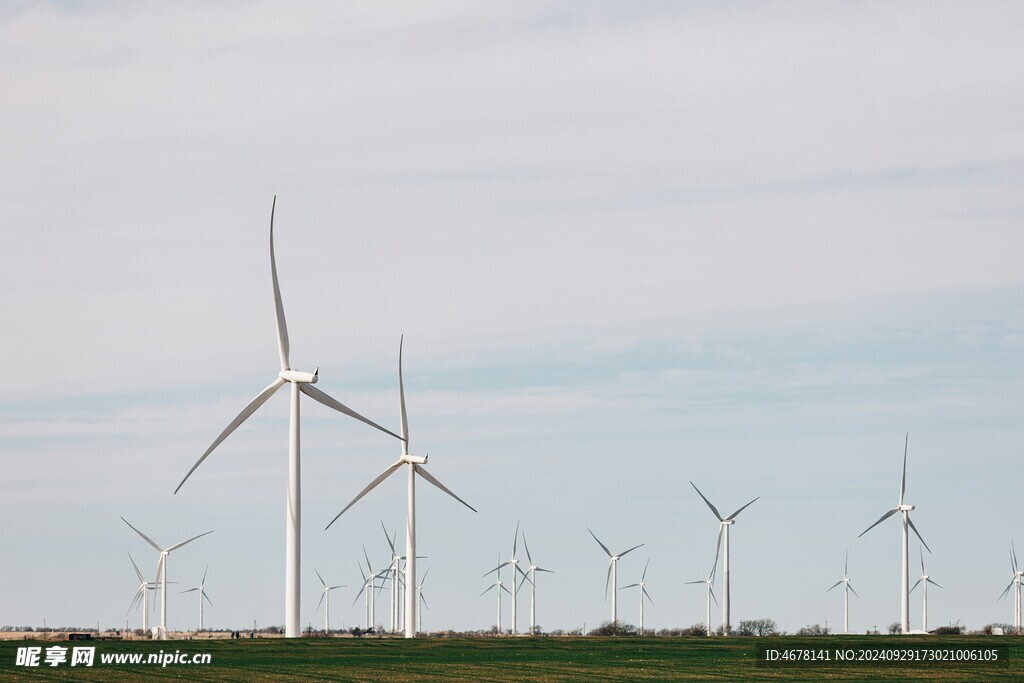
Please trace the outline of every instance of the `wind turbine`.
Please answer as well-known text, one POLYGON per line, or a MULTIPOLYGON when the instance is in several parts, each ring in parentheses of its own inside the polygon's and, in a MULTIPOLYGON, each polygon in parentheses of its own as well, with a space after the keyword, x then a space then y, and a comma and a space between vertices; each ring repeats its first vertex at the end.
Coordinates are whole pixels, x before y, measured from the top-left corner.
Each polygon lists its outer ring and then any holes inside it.
POLYGON ((285 384, 290 384, 289 466, 286 518, 285 617, 287 638, 301 636, 300 610, 301 481, 300 472, 300 391, 324 405, 397 438, 395 434, 350 409, 314 386, 318 379, 318 369, 312 373, 293 370, 290 364, 290 346, 277 273, 273 237, 273 225, 276 195, 272 207, 270 226, 270 255, 280 363, 280 371, 274 381, 261 392, 234 418, 190 469, 175 490, 175 495, 192 474, 214 449, 285 384))
POLYGON ((852 587, 848 573, 848 552, 847 552, 843 578, 838 581, 825 592, 827 593, 842 584, 844 584, 844 627, 843 633, 849 633, 848 622, 848 602, 849 592, 852 590, 855 596, 860 597, 852 587))
POLYGON ((344 585, 340 585, 328 586, 318 571, 314 567, 314 570, 323 587, 323 589, 320 600, 315 611, 319 612, 320 607, 326 600, 325 611, 325 635, 330 633, 329 618, 330 591, 337 589, 347 587, 344 585))
POLYGON ((928 632, 927 624, 928 606, 927 608, 928 596, 928 584, 932 584, 942 589, 942 586, 933 580, 926 574, 923 558, 923 551, 919 550, 920 556, 922 575, 911 588, 911 592, 916 588, 918 584, 923 584, 923 602, 922 625, 922 630, 928 632))
POLYGON ((1013 576, 1009 584, 997 600, 1001 600, 1013 588, 1015 588, 1014 597, 1014 628, 1017 634, 1021 635, 1021 623, 1022 619, 1021 608, 1021 589, 1022 577, 1024 577, 1024 571, 1019 568, 1013 545, 1011 543, 1011 565, 1013 576))
POLYGON ((360 571, 363 576, 364 581, 360 590, 353 602, 353 606, 358 598, 365 593, 366 609, 366 619, 367 629, 375 629, 375 601, 377 585, 376 581, 387 574, 387 570, 383 570, 379 572, 374 572, 364 545, 363 549, 367 564, 368 574, 363 573, 361 565, 359 565, 360 571))
POLYGON ((196 536, 167 548, 162 548, 151 539, 129 523, 124 517, 120 518, 149 544, 160 553, 157 571, 161 585, 161 621, 160 632, 162 640, 166 638, 167 617, 167 558, 171 552, 203 536, 213 533, 212 530, 196 536))
POLYGON ((907 433, 905 444, 905 451, 898 506, 888 511, 877 521, 860 534, 860 538, 873 528, 892 515, 898 512, 902 515, 902 554, 901 577, 901 633, 906 634, 909 630, 909 546, 908 526, 917 535, 923 546, 931 552, 927 545, 909 516, 909 512, 915 509, 915 505, 905 504, 907 449, 909 438, 909 433, 907 433))
POLYGON ((200 593, 199 600, 199 631, 203 631, 203 626, 204 606, 203 601, 204 599, 213 606, 212 602, 205 593, 205 580, 208 570, 208 566, 207 564, 200 586, 189 589, 181 592, 185 593, 197 591, 200 593))
MULTIPOLYGON (((429 567, 422 577, 418 586, 417 587, 417 592, 419 596, 419 601, 425 608, 427 605, 422 589, 428 574, 429 574, 429 567)), ((417 632, 422 632, 422 610, 417 611, 417 632)))
POLYGON ((596 536, 592 530, 588 529, 594 539, 601 547, 605 551, 609 558, 609 566, 606 578, 606 600, 608 595, 609 580, 612 584, 612 599, 611 603, 612 615, 612 622, 617 624, 617 563, 619 559, 634 550, 645 545, 645 543, 638 545, 618 554, 614 555, 607 548, 596 536))
POLYGON ((730 617, 730 534, 729 530, 738 514, 758 499, 757 497, 746 504, 724 519, 715 507, 699 490, 691 481, 690 483, 718 519, 720 523, 720 529, 717 543, 720 545, 724 533, 723 572, 723 600, 721 604, 723 613, 722 624, 723 636, 728 636, 731 630, 730 617))
MULTIPOLYGON (((518 565, 517 552, 517 545, 519 534, 519 523, 517 522, 514 539, 513 549, 509 560, 499 563, 497 567, 486 574, 484 576, 497 571, 506 566, 513 566, 513 585, 515 588, 517 579, 516 572, 517 570, 525 580, 529 578, 524 570, 518 565)), ((518 587, 512 594, 512 627, 511 631, 513 635, 517 633, 517 599, 518 587)), ((522 587, 520 582, 519 587, 522 587)))
POLYGON ((648 559, 643 571, 641 579, 639 582, 622 587, 621 590, 636 587, 640 587, 640 635, 643 635, 644 631, 644 599, 645 597, 650 601, 652 605, 654 604, 646 590, 645 578, 650 559, 648 559))
POLYGON ((529 579, 531 584, 530 634, 536 636, 536 572, 540 572, 555 573, 551 570, 545 569, 537 566, 533 563, 525 536, 525 532, 523 532, 524 548, 527 554, 529 564, 528 571, 530 575, 529 579))
MULTIPOLYGON (((404 341, 404 334, 400 340, 399 369, 399 376, 402 452, 400 458, 366 486, 325 528, 328 528, 346 511, 370 491, 403 466, 407 464, 407 545, 405 557, 406 565, 405 572, 407 585, 414 588, 416 584, 416 532, 415 509, 415 478, 417 474, 476 513, 474 508, 456 495, 425 470, 423 466, 428 460, 428 455, 416 456, 409 454, 409 433, 402 372, 402 352, 404 341)), ((407 590, 405 598, 405 638, 416 638, 417 610, 415 590, 407 590)))
MULTIPOLYGON (((495 583, 490 585, 486 590, 481 593, 478 597, 482 597, 491 590, 497 588, 497 621, 496 626, 498 635, 502 634, 501 623, 501 591, 503 590, 511 595, 513 593, 502 583, 501 578, 500 565, 496 574, 496 579, 495 583)), ((494 573, 495 569, 484 574, 483 576, 494 573)), ((500 564, 500 553, 497 560, 500 564)), ((513 585, 515 582, 515 577, 513 577, 513 585)))
POLYGON ((707 623, 707 630, 706 635, 710 637, 713 635, 711 620, 711 604, 713 599, 717 606, 718 602, 713 593, 713 585, 717 567, 718 555, 718 551, 720 548, 716 545, 716 553, 715 562, 710 573, 706 579, 686 582, 686 584, 705 584, 707 588, 707 611, 706 615, 707 623))
POLYGON ((148 594, 150 590, 157 590, 159 584, 155 582, 147 581, 143 576, 129 551, 129 556, 135 572, 140 584, 126 613, 130 612, 135 606, 141 602, 143 610, 143 620, 142 627, 144 631, 149 632, 149 617, 148 594))

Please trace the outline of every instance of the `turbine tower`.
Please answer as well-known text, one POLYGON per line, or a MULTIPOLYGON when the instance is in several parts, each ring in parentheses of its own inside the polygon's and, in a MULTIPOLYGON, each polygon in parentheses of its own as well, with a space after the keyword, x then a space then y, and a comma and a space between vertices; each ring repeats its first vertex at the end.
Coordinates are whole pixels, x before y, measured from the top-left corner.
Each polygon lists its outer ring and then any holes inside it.
POLYGON ((901 631, 904 635, 909 632, 909 545, 908 525, 918 537, 925 549, 931 550, 924 541, 916 527, 910 518, 909 512, 915 509, 915 505, 905 504, 907 449, 909 438, 909 433, 907 433, 905 444, 905 451, 898 506, 888 511, 877 521, 860 534, 860 538, 873 528, 892 515, 898 512, 902 515, 902 554, 901 577, 901 631))
POLYGON ((362 416, 313 386, 318 381, 318 369, 312 373, 297 371, 291 367, 289 340, 277 273, 273 237, 273 224, 276 201, 275 195, 270 220, 270 258, 280 365, 279 375, 234 418, 196 462, 175 489, 175 495, 192 474, 214 449, 285 384, 290 384, 289 466, 286 514, 285 621, 286 637, 295 638, 301 636, 300 611, 301 507, 300 428, 300 391, 324 405, 397 438, 395 434, 362 416))
POLYGON ((638 583, 631 584, 623 587, 620 589, 623 590, 635 587, 640 587, 640 635, 642 636, 644 632, 644 599, 645 597, 650 601, 652 605, 654 604, 646 590, 645 578, 650 559, 649 558, 645 564, 641 579, 638 583))
POLYGON ((1021 634, 1021 623, 1022 619, 1021 608, 1021 589, 1022 577, 1024 577, 1024 570, 1021 570, 1018 564, 1013 545, 1011 543, 1011 566, 1013 574, 1011 581, 997 600, 1001 600, 1013 588, 1015 589, 1013 598, 1014 610, 1013 624, 1017 635, 1021 634))
MULTIPOLYGON (((478 597, 482 597, 491 590, 497 588, 497 619, 496 626, 498 635, 502 634, 501 623, 501 591, 503 590, 511 595, 512 593, 503 583, 500 578, 501 574, 500 571, 501 567, 499 567, 496 575, 496 579, 495 583, 490 585, 486 590, 481 593, 478 597)), ((482 576, 486 576, 494 571, 493 569, 482 576)), ((500 563, 500 553, 497 561, 500 563)), ((513 586, 515 582, 515 577, 513 577, 513 586)))
POLYGON ((212 530, 196 536, 167 548, 162 548, 151 539, 129 523, 125 518, 121 517, 124 522, 156 550, 160 553, 157 571, 161 587, 161 618, 160 635, 161 639, 166 639, 167 617, 167 558, 171 552, 203 536, 213 533, 212 530))
POLYGON ((606 590, 605 597, 607 600, 608 594, 609 580, 612 585, 612 599, 611 603, 612 615, 612 622, 617 624, 617 563, 619 559, 634 550, 645 545, 645 543, 638 545, 616 555, 613 555, 608 549, 596 536, 592 530, 588 529, 594 539, 609 557, 609 563, 608 572, 606 578, 606 590))
POLYGON ((723 572, 723 600, 721 604, 723 613, 722 622, 723 636, 728 636, 731 630, 730 615, 730 534, 729 530, 738 514, 758 499, 757 497, 746 504, 724 519, 715 507, 699 490, 691 481, 690 483, 718 519, 720 523, 720 529, 717 543, 720 547, 724 533, 723 572))
POLYGON ((195 587, 181 592, 186 593, 198 591, 199 593, 199 632, 203 632, 204 620, 204 606, 203 601, 204 599, 213 606, 212 602, 205 593, 205 580, 208 570, 208 564, 207 566, 199 587, 195 587))
POLYGON ((530 575, 529 579, 531 584, 530 631, 531 635, 536 635, 536 572, 555 573, 551 570, 545 569, 535 565, 532 559, 525 536, 525 532, 523 532, 524 548, 528 557, 529 566, 528 571, 530 575))
MULTIPOLYGON (((405 600, 405 638, 416 638, 417 611, 416 592, 416 532, 415 509, 415 477, 418 475, 476 513, 474 508, 456 495, 430 474, 423 466, 428 460, 428 456, 414 456, 409 453, 409 433, 402 370, 402 352, 404 341, 404 334, 400 340, 399 371, 400 405, 402 452, 400 458, 366 486, 325 528, 328 528, 346 511, 370 491, 403 466, 407 466, 407 540, 405 573, 407 586, 414 589, 406 591, 405 600)), ((394 587, 397 593, 397 580, 394 587)), ((394 556, 393 542, 392 551, 394 556)))
POLYGON ((922 575, 911 588, 911 593, 919 584, 923 584, 923 602, 922 625, 922 630, 928 632, 927 624, 928 618, 928 584, 932 584, 942 589, 942 586, 930 578, 930 576, 926 573, 923 558, 923 551, 919 550, 920 556, 922 575))
POLYGON ((718 547, 716 547, 716 553, 715 562, 709 574, 706 579, 686 582, 686 584, 705 584, 707 589, 706 635, 710 637, 713 635, 711 619, 711 604, 713 599, 717 606, 718 602, 714 595, 713 586, 717 566, 718 556, 718 547))
POLYGON ((827 593, 844 583, 844 621, 844 633, 849 633, 848 620, 848 603, 849 592, 852 591, 856 597, 860 597, 852 587, 848 573, 848 552, 847 552, 843 578, 838 581, 825 592, 827 593))
POLYGON ((347 587, 344 585, 340 585, 328 586, 318 571, 314 567, 314 570, 323 587, 320 600, 317 606, 316 611, 317 613, 326 600, 325 611, 325 635, 330 633, 329 617, 330 591, 337 589, 347 587))
MULTIPOLYGON (((506 566, 513 566, 513 587, 515 587, 517 579, 516 572, 518 571, 524 579, 528 579, 526 572, 518 565, 517 552, 517 545, 519 534, 519 523, 517 522, 514 539, 514 543, 510 559, 504 562, 499 562, 497 567, 484 575, 484 576, 497 571, 506 566)), ((512 594, 512 626, 511 631, 513 635, 517 633, 517 599, 518 587, 512 594)), ((520 582, 519 587, 522 587, 520 582)))

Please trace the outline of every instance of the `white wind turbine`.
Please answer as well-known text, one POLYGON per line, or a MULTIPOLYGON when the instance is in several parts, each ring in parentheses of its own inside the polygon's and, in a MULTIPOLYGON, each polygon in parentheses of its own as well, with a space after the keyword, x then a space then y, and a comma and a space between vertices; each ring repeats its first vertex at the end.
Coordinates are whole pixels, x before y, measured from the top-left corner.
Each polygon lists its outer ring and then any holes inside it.
POLYGON ((375 618, 376 614, 375 609, 375 600, 377 589, 377 580, 381 579, 387 575, 387 570, 383 570, 379 572, 374 572, 364 545, 363 550, 367 563, 367 567, 369 574, 364 573, 360 563, 359 568, 364 580, 360 591, 357 595, 353 602, 353 606, 360 596, 365 594, 366 624, 366 629, 376 629, 375 618))
POLYGON ((728 636, 731 630, 730 615, 730 534, 729 530, 738 514, 758 499, 757 497, 746 504, 724 519, 715 507, 699 490, 691 481, 690 483, 718 519, 720 523, 720 529, 717 544, 720 548, 724 533, 723 572, 723 600, 721 604, 723 613, 722 624, 723 636, 728 636))
POLYGON ((918 584, 922 584, 923 590, 923 599, 922 630, 928 632, 927 624, 928 614, 928 584, 932 584, 942 589, 942 586, 930 578, 930 576, 926 573, 923 558, 923 551, 919 550, 922 575, 911 588, 911 592, 916 588, 918 584))
POLYGON ((213 606, 212 602, 205 593, 205 580, 208 570, 208 564, 204 572, 200 586, 189 589, 181 592, 184 593, 199 591, 199 631, 202 632, 204 623, 204 607, 203 600, 205 599, 212 606, 213 606))
POLYGON ((844 607, 844 626, 843 633, 849 633, 848 618, 849 592, 853 592, 855 596, 860 597, 852 587, 851 581, 848 575, 848 552, 846 556, 846 561, 844 565, 844 576, 826 591, 827 593, 844 583, 844 599, 843 603, 844 607))
POLYGON ((909 516, 909 512, 915 509, 915 505, 905 504, 907 449, 909 438, 909 433, 907 433, 905 444, 905 451, 898 506, 888 511, 877 521, 860 534, 860 538, 873 528, 892 515, 898 512, 902 515, 902 553, 901 576, 901 631, 904 635, 909 632, 909 543, 908 526, 917 535, 923 546, 931 552, 927 545, 909 516))
POLYGON ((157 582, 147 581, 143 576, 129 551, 128 553, 137 577, 140 583, 126 614, 129 613, 141 602, 143 611, 143 618, 142 627, 144 631, 149 632, 149 618, 148 595, 149 591, 158 589, 159 585, 157 582))
MULTIPOLYGON (((370 491, 403 466, 407 466, 407 546, 405 556, 405 575, 408 587, 416 587, 416 530, 415 507, 415 477, 418 475, 476 513, 474 508, 456 495, 425 470, 423 466, 428 460, 428 456, 414 456, 409 453, 409 433, 402 372, 402 352, 404 341, 404 334, 400 340, 399 371, 400 405, 402 452, 400 458, 366 486, 325 528, 328 528, 346 511, 370 491)), ((416 638, 417 610, 415 590, 407 590, 405 598, 405 638, 416 638)))
POLYGON ((232 420, 191 468, 175 490, 175 495, 196 469, 212 452, 224 440, 285 384, 290 384, 289 468, 287 496, 286 521, 285 616, 285 637, 297 637, 301 636, 300 611, 301 513, 300 423, 300 391, 324 405, 397 438, 395 434, 362 416, 313 386, 318 381, 318 369, 311 373, 291 369, 289 340, 277 274, 273 237, 273 224, 276 201, 275 195, 270 222, 270 254, 280 365, 280 371, 274 381, 259 394, 232 420))
POLYGON ((713 635, 711 618, 712 620, 711 607, 712 599, 717 606, 718 602, 714 595, 713 586, 717 565, 719 547, 716 547, 716 555, 714 564, 711 571, 706 579, 686 582, 686 584, 705 584, 707 589, 706 634, 709 637, 713 635))
POLYGON ((645 629, 644 624, 644 599, 645 597, 650 601, 652 605, 654 604, 646 589, 645 578, 650 559, 649 558, 645 564, 641 579, 638 583, 631 584, 623 587, 620 590, 625 590, 629 588, 640 587, 640 634, 643 635, 645 629))
POLYGON ((162 548, 151 539, 129 523, 125 518, 121 517, 123 521, 156 550, 160 553, 157 571, 161 587, 161 619, 160 634, 161 638, 166 638, 167 618, 167 558, 171 552, 203 536, 213 533, 212 530, 196 536, 167 548, 162 548))
MULTIPOLYGON (((519 523, 517 522, 515 533, 513 549, 509 560, 499 563, 497 567, 484 575, 485 576, 491 573, 497 572, 502 568, 506 566, 513 566, 513 587, 515 587, 517 579, 516 572, 518 571, 522 576, 524 580, 528 580, 529 578, 524 570, 518 565, 517 552, 517 545, 519 534, 519 523)), ((511 630, 512 634, 517 634, 517 600, 518 588, 512 594, 512 626, 511 630)), ((521 587, 521 582, 518 586, 521 587)))
POLYGON ((326 600, 325 611, 325 634, 329 634, 330 630, 329 620, 330 598, 330 591, 337 589, 347 587, 344 585, 340 585, 328 586, 318 571, 314 567, 314 570, 323 587, 320 600, 316 609, 317 613, 326 600))
POLYGON ((1022 605, 1021 600, 1021 591, 1022 577, 1024 577, 1024 570, 1021 570, 1018 564, 1013 545, 1011 543, 1011 566, 1013 574, 1011 581, 997 600, 1001 600, 1013 587, 1014 591, 1013 603, 1014 605, 1014 628, 1017 634, 1021 635, 1021 626, 1022 616, 1021 609, 1022 605))
POLYGON ((613 555, 608 549, 596 536, 589 528, 588 530, 594 539, 606 553, 609 558, 609 563, 608 572, 606 578, 606 590, 605 597, 607 600, 608 594, 609 580, 612 585, 612 598, 611 602, 612 616, 612 622, 617 624, 617 562, 622 557, 645 544, 640 544, 620 553, 613 555))
MULTIPOLYGON (((501 623, 501 591, 503 590, 510 595, 514 594, 504 585, 501 579, 500 566, 497 571, 495 583, 490 585, 486 590, 481 593, 478 597, 482 597, 491 590, 497 588, 497 619, 496 626, 498 635, 502 634, 501 623)), ((483 575, 486 576, 495 571, 493 570, 483 575)), ((500 553, 497 560, 500 564, 500 553)), ((515 585, 515 577, 513 577, 513 585, 515 585)))
POLYGON ((525 535, 523 531, 524 548, 527 554, 529 564, 528 571, 530 575, 529 580, 531 584, 531 600, 530 623, 530 633, 535 635, 537 627, 536 622, 536 572, 555 573, 551 570, 545 569, 535 565, 532 560, 525 535))

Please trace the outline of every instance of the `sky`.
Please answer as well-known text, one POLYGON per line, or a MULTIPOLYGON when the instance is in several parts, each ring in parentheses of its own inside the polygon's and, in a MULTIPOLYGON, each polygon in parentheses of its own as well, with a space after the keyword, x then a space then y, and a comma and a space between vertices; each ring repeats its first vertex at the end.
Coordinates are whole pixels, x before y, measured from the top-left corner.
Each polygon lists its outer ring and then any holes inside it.
MULTIPOLYGON (((714 558, 718 522, 690 486, 692 480, 718 508, 733 510, 759 495, 732 528, 732 620, 774 618, 785 631, 842 620, 841 594, 829 593, 849 552, 852 631, 883 628, 899 618, 900 531, 895 520, 857 536, 897 502, 904 441, 909 432, 907 491, 931 576, 945 588, 929 591, 929 624, 1010 622, 1013 606, 996 600, 1010 578, 1009 554, 1021 514, 1024 376, 1024 230, 1024 8, 1018 3, 461 3, 126 3, 11 3, 0 6, 0 194, 4 210, 0 256, 1 348, 8 369, 0 386, 0 624, 139 625, 141 615, 126 612, 137 584, 128 553, 151 575, 157 554, 118 519, 121 515, 164 546, 215 529, 170 557, 169 578, 191 588, 208 565, 206 626, 282 625, 288 407, 282 391, 219 447, 175 496, 173 489, 214 438, 278 371, 267 235, 274 195, 276 255, 295 368, 321 371, 318 387, 388 428, 398 429, 397 354, 401 334, 412 453, 430 453, 429 471, 480 511, 472 513, 430 486, 418 488, 420 572, 430 568, 424 629, 488 629, 496 608, 483 574, 509 555, 518 522, 540 567, 538 623, 544 629, 593 627, 611 615, 604 589, 607 560, 588 528, 615 552, 646 543, 619 563, 619 584, 635 583, 649 558, 647 627, 687 626, 704 620, 704 579, 714 558)), ((401 452, 395 440, 306 400, 302 407, 303 504, 302 623, 322 624, 317 576, 349 586, 332 600, 332 627, 362 624, 358 561, 364 544, 376 568, 390 559, 381 523, 404 539, 405 481, 389 479, 324 532, 327 522, 401 452)), ((169 594, 169 626, 195 627, 194 595, 169 594)), ((637 595, 621 591, 619 619, 638 622, 637 595)), ((528 626, 528 600, 522 592, 518 628, 528 626)), ((910 617, 918 628, 921 598, 914 592, 910 617)))

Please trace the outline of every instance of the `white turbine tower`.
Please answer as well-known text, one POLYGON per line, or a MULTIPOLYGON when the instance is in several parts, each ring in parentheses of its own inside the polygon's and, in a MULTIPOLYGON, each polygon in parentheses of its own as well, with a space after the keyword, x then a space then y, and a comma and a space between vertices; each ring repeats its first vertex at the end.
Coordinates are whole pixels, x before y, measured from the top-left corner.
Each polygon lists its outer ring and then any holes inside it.
POLYGON ((1024 570, 1021 570, 1018 564, 1013 544, 1011 544, 1011 566, 1013 574, 1011 581, 997 600, 1001 600, 1011 589, 1015 589, 1013 600, 1014 610, 1013 623, 1015 631, 1019 636, 1021 633, 1021 623, 1022 619, 1021 608, 1021 591, 1022 577, 1024 577, 1024 570))
POLYGON ((409 453, 409 433, 402 370, 402 352, 404 341, 404 334, 400 340, 399 371, 400 405, 402 452, 400 458, 366 486, 325 528, 328 528, 346 511, 370 491, 403 466, 407 466, 407 539, 405 575, 407 586, 414 588, 406 591, 405 602, 405 638, 416 638, 416 618, 417 606, 415 593, 416 579, 416 531, 415 508, 415 477, 418 475, 476 513, 474 508, 456 495, 425 470, 423 466, 428 460, 428 456, 414 456, 409 453))
POLYGON ((605 596, 606 600, 608 596, 609 580, 612 585, 612 599, 611 603, 612 615, 612 622, 617 624, 617 562, 622 557, 636 549, 645 545, 645 543, 635 546, 623 552, 613 555, 608 549, 596 536, 592 530, 588 529, 594 539, 609 557, 609 563, 608 572, 606 578, 606 591, 605 596))
MULTIPOLYGON (((509 560, 499 563, 497 567, 484 575, 484 576, 497 571, 506 566, 513 566, 513 587, 516 587, 516 582, 518 578, 516 572, 522 575, 524 581, 529 578, 524 570, 518 565, 517 552, 517 545, 519 534, 519 523, 517 522, 515 533, 513 549, 509 560)), ((517 633, 517 600, 518 588, 512 594, 512 626, 511 631, 513 635, 517 633)), ((518 586, 521 587, 521 582, 518 586)))
POLYGON ((129 551, 128 553, 137 577, 140 583, 126 614, 130 613, 141 601, 143 612, 142 630, 149 632, 149 616, 148 597, 149 591, 156 591, 160 585, 157 582, 147 581, 143 576, 129 551))
POLYGON ((525 532, 523 532, 524 548, 528 557, 529 566, 527 571, 530 575, 529 580, 531 584, 530 633, 536 635, 537 624, 536 623, 536 572, 555 573, 551 570, 545 569, 535 565, 532 559, 525 536, 525 532))
POLYGON ((928 618, 928 584, 932 584, 942 589, 942 586, 930 578, 926 572, 923 557, 923 551, 919 550, 922 575, 911 588, 911 592, 920 584, 922 584, 923 590, 923 599, 922 630, 926 633, 928 630, 927 624, 928 618))
POLYGON ((718 602, 714 595, 713 586, 717 566, 718 556, 718 548, 716 548, 716 555, 715 562, 710 573, 706 579, 686 582, 686 584, 705 584, 707 589, 706 634, 709 637, 713 635, 712 626, 712 614, 711 609, 712 599, 718 606, 718 602))
POLYGON ((730 585, 730 528, 734 523, 735 518, 747 507, 760 498, 758 496, 724 519, 715 507, 699 490, 691 481, 690 483, 718 519, 720 523, 720 529, 717 544, 720 548, 724 533, 723 572, 723 586, 722 590, 723 600, 721 604, 723 613, 722 622, 723 636, 728 636, 731 630, 730 613, 730 600, 731 596, 730 585))
MULTIPOLYGON (((496 579, 495 583, 490 585, 486 590, 481 593, 478 597, 482 597, 491 590, 497 588, 497 619, 496 626, 498 635, 502 634, 501 623, 501 591, 503 590, 511 596, 512 592, 504 585, 500 578, 501 574, 499 566, 496 575, 496 579)), ((486 576, 494 571, 493 569, 482 576, 486 576)), ((497 560, 500 564, 500 553, 497 560)), ((515 577, 513 577, 513 585, 515 585, 515 577)))
POLYGON ((290 345, 276 268, 273 237, 273 224, 276 201, 275 195, 270 222, 270 254, 280 365, 280 371, 274 381, 259 394, 232 420, 191 468, 175 490, 175 495, 196 469, 212 452, 224 440, 285 384, 290 384, 289 466, 286 514, 285 621, 286 638, 301 636, 300 611, 301 511, 300 422, 300 392, 335 410, 397 438, 395 434, 362 416, 313 386, 318 381, 318 369, 312 373, 293 370, 290 364, 290 345))
POLYGON ((855 596, 860 597, 852 587, 851 581, 848 575, 848 552, 846 556, 846 561, 844 565, 844 577, 838 581, 825 592, 827 593, 844 583, 844 598, 843 602, 844 608, 844 626, 843 633, 849 633, 848 618, 849 592, 853 592, 855 596))
POLYGON ((167 548, 162 548, 151 539, 129 523, 125 518, 121 517, 123 521, 148 543, 159 552, 160 556, 158 564, 157 571, 161 587, 161 616, 160 637, 166 639, 167 618, 167 558, 171 552, 203 536, 213 533, 212 530, 196 536, 167 548))
POLYGON ((901 633, 906 634, 909 630, 909 543, 908 526, 917 535, 923 546, 931 552, 927 545, 909 516, 909 512, 915 509, 915 505, 905 504, 907 449, 909 438, 909 433, 907 433, 905 444, 905 451, 898 506, 888 511, 877 521, 860 534, 860 538, 873 528, 892 515, 898 512, 902 515, 902 553, 901 576, 901 633))
POLYGON ((202 578, 200 586, 183 591, 181 593, 186 593, 198 591, 199 593, 199 632, 203 632, 204 622, 204 607, 203 600, 205 599, 212 606, 214 605, 205 592, 205 580, 208 570, 208 564, 202 578))
POLYGON ((645 578, 650 559, 649 558, 645 564, 641 579, 638 583, 631 584, 623 587, 620 590, 625 590, 629 588, 640 587, 640 635, 643 635, 645 629, 644 624, 644 599, 645 597, 650 601, 652 605, 654 604, 646 589, 645 578))
POLYGON ((323 587, 320 600, 317 606, 316 611, 317 613, 326 600, 325 609, 325 635, 328 635, 330 631, 329 613, 330 607, 330 591, 337 589, 347 587, 343 585, 328 586, 318 571, 314 567, 314 570, 323 587))

